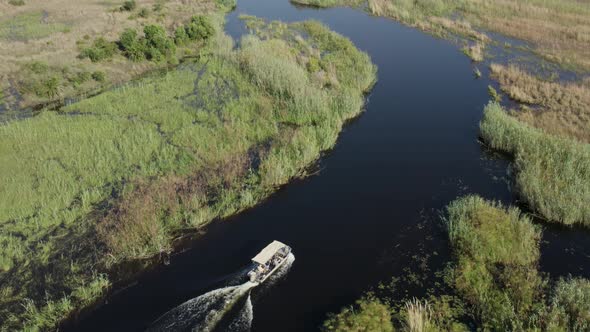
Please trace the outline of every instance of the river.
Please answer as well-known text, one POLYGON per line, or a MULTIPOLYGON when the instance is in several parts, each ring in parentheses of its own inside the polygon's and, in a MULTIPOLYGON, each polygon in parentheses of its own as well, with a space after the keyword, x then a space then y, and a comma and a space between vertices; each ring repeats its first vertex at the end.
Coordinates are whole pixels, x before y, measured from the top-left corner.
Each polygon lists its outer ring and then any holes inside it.
MULTIPOLYGON (((347 305, 379 283, 420 270, 432 274, 450 259, 445 233, 441 226, 440 214, 448 203, 459 196, 471 193, 510 204, 517 202, 510 185, 511 180, 509 159, 489 151, 478 142, 478 126, 483 107, 489 101, 487 66, 479 66, 483 76, 475 79, 472 62, 454 45, 388 19, 372 17, 360 10, 341 8, 322 10, 295 7, 286 0, 239 0, 237 9, 227 16, 226 31, 236 39, 246 31, 238 16, 246 14, 289 22, 315 18, 349 38, 361 49, 369 53, 378 68, 378 82, 367 99, 366 112, 345 127, 335 148, 324 155, 316 166, 317 174, 286 186, 257 207, 228 220, 211 224, 204 235, 191 245, 191 249, 172 257, 169 263, 141 276, 137 284, 111 297, 106 304, 69 329, 83 331, 142 331, 162 314, 184 302, 219 287, 220 281, 243 269, 257 252, 275 238, 292 246, 296 259, 288 274, 271 289, 254 296, 252 331, 300 331, 317 330, 328 312, 334 312, 347 305)), ((541 269, 554 277, 569 274, 590 276, 590 243, 586 232, 547 226, 542 247, 541 269)), ((409 291, 418 296, 425 288, 417 286, 409 291)))

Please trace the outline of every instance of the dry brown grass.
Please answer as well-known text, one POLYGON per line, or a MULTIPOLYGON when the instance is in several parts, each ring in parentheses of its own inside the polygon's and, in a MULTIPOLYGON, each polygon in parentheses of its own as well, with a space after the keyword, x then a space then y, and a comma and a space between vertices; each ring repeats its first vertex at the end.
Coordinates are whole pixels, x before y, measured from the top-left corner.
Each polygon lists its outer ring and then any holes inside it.
POLYGON ((468 20, 491 30, 516 38, 531 42, 539 54, 558 63, 583 69, 590 70, 590 3, 586 0, 494 0, 469 0, 464 11, 468 20))
POLYGON ((586 0, 368 0, 368 11, 375 15, 390 17, 409 25, 439 35, 449 32, 465 35, 481 42, 486 43, 488 37, 473 27, 482 28, 529 42, 538 54, 548 59, 565 66, 583 70, 590 70, 590 3, 586 0))
POLYGON ((559 83, 542 80, 529 74, 513 65, 507 66, 492 64, 491 71, 493 78, 498 80, 503 91, 511 98, 521 103, 536 106, 532 108, 524 107, 520 112, 513 112, 517 118, 535 127, 540 128, 550 133, 576 139, 583 142, 590 143, 590 86, 587 81, 578 83, 559 83))
POLYGON ((106 245, 110 259, 106 263, 113 263, 122 257, 147 258, 158 252, 170 252, 174 234, 171 229, 186 228, 197 228, 216 215, 209 205, 214 203, 223 191, 235 189, 251 167, 251 158, 245 154, 238 154, 216 165, 199 170, 194 176, 178 176, 174 175, 159 179, 139 179, 134 181, 133 188, 122 197, 117 204, 99 224, 97 228, 100 238, 106 245))
MULTIPOLYGON (((4 1, 0 2, 0 24, 19 15, 36 12, 44 12, 43 23, 65 23, 70 27, 67 31, 54 33, 41 39, 18 40, 0 39, 0 89, 6 89, 8 82, 12 79, 18 79, 18 71, 22 64, 38 61, 57 67, 82 67, 88 71, 100 70, 106 72, 108 79, 113 83, 124 82, 154 68, 154 64, 148 62, 140 63, 133 63, 122 57, 115 57, 112 61, 101 63, 91 63, 89 59, 82 60, 78 59, 79 50, 77 42, 85 39, 93 40, 98 37, 104 37, 108 40, 116 40, 121 32, 127 28, 139 28, 147 23, 157 23, 171 29, 181 24, 193 15, 211 13, 216 10, 215 2, 211 0, 190 1, 186 0, 170 0, 165 2, 165 8, 159 13, 153 13, 146 18, 129 19, 134 13, 117 10, 124 1, 108 0, 103 1, 89 0, 27 0, 25 6, 13 6, 4 1)), ((152 8, 157 0, 137 0, 137 11, 141 8, 152 8)), ((33 98, 28 104, 33 104, 40 101, 33 98)))

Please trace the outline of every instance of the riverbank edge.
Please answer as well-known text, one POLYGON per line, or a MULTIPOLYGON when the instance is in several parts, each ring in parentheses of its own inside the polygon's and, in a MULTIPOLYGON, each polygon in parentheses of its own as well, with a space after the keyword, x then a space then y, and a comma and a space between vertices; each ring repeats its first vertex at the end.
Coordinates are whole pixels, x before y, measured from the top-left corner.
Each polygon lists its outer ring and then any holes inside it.
MULTIPOLYGON (((56 323, 55 328, 67 327, 85 317, 105 303, 108 298, 125 289, 132 286, 138 277, 156 269, 169 256, 191 247, 185 243, 194 241, 207 225, 231 218, 246 210, 262 204, 272 195, 294 181, 305 177, 310 174, 306 171, 315 164, 317 160, 334 148, 343 129, 349 122, 357 118, 363 113, 367 100, 367 96, 377 82, 376 70, 376 66, 372 64, 374 70, 372 80, 361 92, 363 99, 363 104, 358 108, 346 114, 339 126, 338 134, 328 148, 322 150, 308 163, 301 167, 296 175, 288 178, 282 183, 271 188, 266 188, 264 195, 260 200, 255 202, 252 206, 248 206, 238 210, 231 214, 218 218, 213 218, 202 224, 201 223, 198 228, 189 230, 180 230, 181 235, 174 237, 171 241, 173 247, 170 252, 156 253, 148 257, 142 257, 138 259, 126 260, 119 262, 105 271, 100 271, 107 274, 121 268, 125 269, 125 277, 120 278, 112 281, 108 280, 108 286, 102 288, 98 294, 91 300, 86 302, 82 305, 76 306, 62 317, 56 323)), ((161 70, 151 74, 156 76, 161 70)), ((41 307, 40 312, 43 311, 43 307, 41 307)))

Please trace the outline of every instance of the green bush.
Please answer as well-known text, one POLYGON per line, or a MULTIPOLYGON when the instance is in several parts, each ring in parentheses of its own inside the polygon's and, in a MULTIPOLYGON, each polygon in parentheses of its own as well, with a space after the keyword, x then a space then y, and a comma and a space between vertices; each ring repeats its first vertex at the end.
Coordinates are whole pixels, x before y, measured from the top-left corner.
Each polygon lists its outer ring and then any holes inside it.
POLYGON ((159 62, 167 58, 174 58, 176 51, 176 45, 174 40, 168 36, 165 29, 158 25, 148 25, 144 27, 144 38, 138 38, 137 32, 132 29, 127 29, 120 35, 119 46, 126 56, 133 61, 140 61, 147 58, 152 61, 159 62))
POLYGON ((116 50, 116 44, 112 42, 107 41, 101 37, 96 39, 91 47, 83 49, 81 53, 81 58, 89 58, 93 62, 97 62, 111 58, 115 54, 116 50))
POLYGON ((161 61, 163 58, 172 56, 176 51, 176 47, 174 41, 168 37, 164 28, 160 26, 156 25, 147 25, 144 29, 147 51, 146 55, 148 59, 155 61, 161 61))
POLYGON ((192 16, 190 23, 186 27, 186 32, 188 36, 191 40, 205 40, 211 37, 215 33, 215 29, 209 17, 205 16, 192 16))
POLYGON ((133 11, 137 6, 137 5, 135 0, 128 0, 124 2, 121 8, 122 11, 133 11))
POLYGON ((133 61, 140 61, 145 59, 146 47, 144 41, 137 38, 137 32, 133 29, 128 28, 121 35, 119 41, 119 47, 124 53, 126 57, 133 61))
POLYGON ((98 82, 105 82, 106 80, 106 75, 104 72, 100 71, 96 71, 92 73, 92 79, 98 82))
POLYGON ((126 50, 133 46, 137 41, 137 34, 136 30, 129 28, 128 28, 121 33, 119 40, 119 44, 122 50, 126 50))
POLYGON ((185 27, 181 27, 183 26, 179 27, 175 30, 175 36, 174 38, 176 45, 182 45, 187 44, 185 43, 189 41, 189 37, 186 31, 185 27))

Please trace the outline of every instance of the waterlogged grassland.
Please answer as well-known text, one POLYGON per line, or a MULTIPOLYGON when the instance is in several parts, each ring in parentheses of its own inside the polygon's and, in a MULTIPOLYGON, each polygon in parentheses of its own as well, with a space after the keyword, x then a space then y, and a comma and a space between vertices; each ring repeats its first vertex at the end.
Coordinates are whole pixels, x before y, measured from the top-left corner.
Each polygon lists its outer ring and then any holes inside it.
POLYGON ((187 64, 160 77, 151 77, 66 107, 57 112, 47 112, 30 119, 8 123, 0 128, 0 196, 7 198, 0 203, 0 279, 1 289, 0 316, 4 329, 50 329, 64 317, 99 298, 110 283, 118 278, 110 269, 131 260, 143 259, 171 250, 174 238, 188 229, 195 229, 214 219, 232 215, 259 202, 294 177, 305 175, 305 168, 334 144, 344 122, 361 111, 364 100, 363 94, 374 83, 376 71, 367 55, 357 50, 351 42, 315 22, 291 24, 259 24, 258 35, 245 36, 239 49, 234 49, 230 38, 218 33, 197 63, 187 64))
POLYGON ((324 324, 324 331, 360 331, 359 326, 380 326, 385 331, 397 330, 410 332, 421 331, 468 331, 472 330, 497 331, 584 331, 590 328, 590 317, 588 313, 590 290, 590 280, 578 278, 560 279, 552 283, 538 272, 538 265, 541 230, 516 208, 506 208, 498 203, 487 201, 477 196, 467 196, 450 203, 447 208, 446 224, 454 259, 444 275, 445 285, 429 291, 435 294, 426 299, 409 299, 398 303, 370 296, 359 301, 355 309, 344 308, 338 315, 331 315, 324 324), (450 291, 454 295, 443 295, 450 291))
MULTIPOLYGON (((477 31, 475 27, 497 32, 529 42, 537 53, 546 58, 568 67, 586 70, 590 69, 590 7, 585 1, 567 0, 504 0, 498 1, 476 0, 368 0, 354 3, 355 7, 365 3, 368 11, 373 15, 390 17, 403 23, 437 35, 445 35, 449 32, 467 36, 474 40, 476 49, 482 49, 489 40, 487 36, 477 31)), ((348 0, 343 1, 327 0, 291 0, 296 3, 327 7, 342 5, 350 5, 348 0)))
POLYGON ((502 90, 512 99, 524 105, 520 110, 510 113, 520 120, 534 127, 542 129, 551 134, 567 137, 590 144, 590 81, 560 83, 539 78, 528 73, 514 65, 506 66, 491 64, 491 74, 500 84, 502 90))
POLYGON ((501 106, 495 103, 485 106, 483 119, 480 124, 481 136, 492 148, 501 150, 514 155, 515 161, 517 190, 530 207, 547 219, 569 225, 574 224, 582 224, 590 227, 590 179, 590 145, 569 139, 551 135, 523 123, 506 113, 501 106))

